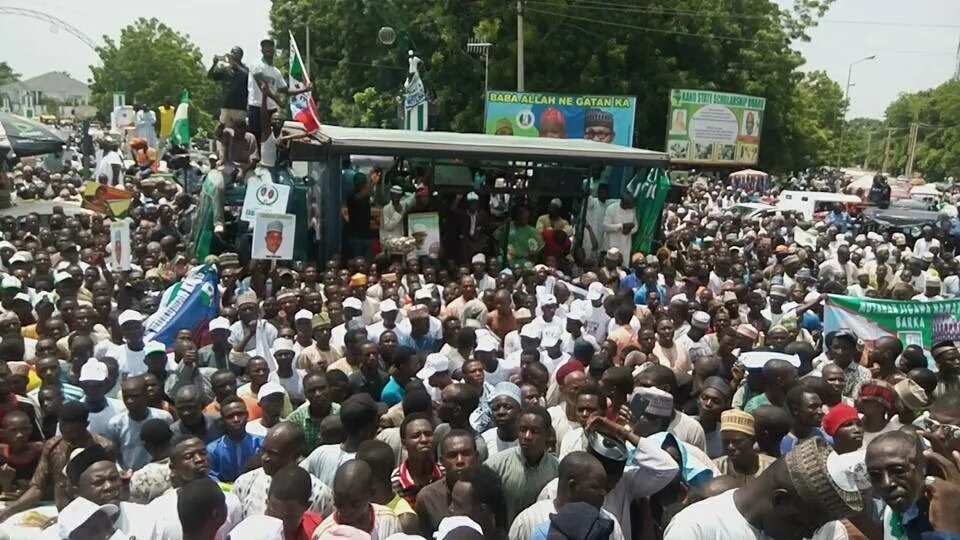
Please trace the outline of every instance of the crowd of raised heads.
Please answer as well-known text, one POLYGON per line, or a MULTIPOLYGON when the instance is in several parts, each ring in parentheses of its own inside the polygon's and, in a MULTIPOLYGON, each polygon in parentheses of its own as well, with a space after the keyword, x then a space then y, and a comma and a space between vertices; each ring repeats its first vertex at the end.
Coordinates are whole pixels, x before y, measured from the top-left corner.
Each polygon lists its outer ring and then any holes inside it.
MULTIPOLYGON (((663 212, 663 238, 655 252, 633 252, 625 219, 635 215, 630 197, 609 198, 603 185, 587 203, 585 257, 543 250, 578 225, 551 200, 532 226, 518 211, 505 258, 492 241, 476 252, 399 255, 372 243, 346 243, 364 255, 270 265, 227 251, 192 261, 178 204, 192 205, 189 194, 144 189, 131 210, 133 269, 121 272, 109 264, 108 222, 99 216, 63 214, 0 218, 0 306, 0 393, 2 532, 11 538, 220 540, 361 538, 632 539, 956 538, 960 531, 960 353, 950 340, 926 348, 891 335, 860 335, 848 327, 824 332, 824 295, 933 302, 957 297, 958 280, 953 238, 956 211, 915 235, 867 230, 864 220, 840 207, 810 222, 788 212, 752 220, 730 210, 751 196, 703 179, 663 212), (144 324, 193 264, 204 262, 218 269, 219 316, 195 331, 181 330, 170 345, 151 340, 144 324)), ((474 227, 479 197, 467 194, 463 223, 474 227)))
MULTIPOLYGON (((131 270, 115 268, 109 219, 75 211, 79 173, 19 162, 9 176, 21 199, 55 199, 51 215, 0 216, 0 537, 75 540, 309 540, 342 539, 630 540, 959 539, 960 520, 960 350, 948 339, 933 341, 920 315, 939 308, 938 334, 949 335, 960 287, 955 251, 960 231, 954 191, 937 199, 938 217, 918 230, 878 227, 856 209, 837 206, 822 214, 741 212, 744 202, 774 202, 776 192, 749 192, 708 177, 695 179, 677 202, 665 205, 651 250, 635 250, 641 228, 633 196, 599 183, 579 214, 571 201, 542 201, 482 190, 442 201, 423 177, 410 190, 374 171, 344 173, 343 256, 276 263, 256 260, 218 221, 210 255, 195 257, 198 197, 175 181, 159 180, 143 164, 125 165, 108 142, 93 177, 131 192, 131 270), (215 269, 219 282, 207 295, 219 304, 217 316, 164 342, 154 339, 152 319, 178 291, 191 269, 204 263, 215 269), (915 332, 867 331, 826 318, 827 294, 862 302, 896 300, 932 304, 894 323, 915 332), (440 214, 439 240, 405 218, 429 210, 440 214)), ((213 75, 230 86, 220 121, 243 132, 286 86, 272 75, 272 42, 264 41, 262 63, 247 71, 237 50, 217 59, 213 75)), ((223 143, 227 157, 213 155, 208 166, 262 166, 256 131, 223 143)), ((866 194, 869 201, 889 205, 890 189, 881 177, 866 194)), ((803 178, 814 189, 841 190, 842 179, 803 178)))

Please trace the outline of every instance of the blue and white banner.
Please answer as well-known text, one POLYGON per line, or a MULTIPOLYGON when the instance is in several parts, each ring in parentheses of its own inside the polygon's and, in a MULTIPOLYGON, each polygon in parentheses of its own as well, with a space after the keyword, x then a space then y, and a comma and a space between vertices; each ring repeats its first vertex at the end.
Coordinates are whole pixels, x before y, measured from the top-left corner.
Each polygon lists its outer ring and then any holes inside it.
POLYGON ((192 332, 196 343, 203 343, 206 339, 209 322, 219 314, 220 299, 218 270, 214 265, 209 264, 191 268, 187 275, 164 291, 158 310, 148 318, 145 324, 145 339, 162 342, 169 348, 173 346, 177 333, 181 330, 186 329, 192 332))

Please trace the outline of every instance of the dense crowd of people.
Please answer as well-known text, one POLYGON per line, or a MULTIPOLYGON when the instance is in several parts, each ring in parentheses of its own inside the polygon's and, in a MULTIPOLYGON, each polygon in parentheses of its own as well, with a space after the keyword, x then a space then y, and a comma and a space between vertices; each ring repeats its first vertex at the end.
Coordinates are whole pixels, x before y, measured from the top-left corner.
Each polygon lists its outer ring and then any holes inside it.
MULTIPOLYGON (((64 203, 50 214, 0 218, 0 459, 1 536, 85 540, 406 539, 413 538, 510 540, 958 539, 960 535, 960 352, 953 341, 907 341, 892 333, 866 335, 848 327, 825 330, 824 295, 933 302, 960 298, 960 262, 955 256, 956 196, 943 199, 941 218, 916 233, 874 228, 842 206, 809 220, 791 211, 754 218, 732 210, 736 203, 775 199, 776 193, 748 193, 706 176, 691 183, 681 202, 665 206, 655 250, 633 250, 637 221, 632 193, 615 194, 602 182, 586 203, 582 219, 564 214, 562 200, 550 200, 532 220, 534 206, 472 191, 463 195, 449 238, 420 252, 423 231, 403 228, 403 215, 432 205, 429 182, 418 182, 412 195, 377 171, 351 173, 343 210, 346 257, 267 264, 219 245, 198 261, 190 237, 198 198, 176 182, 152 180, 143 168, 126 171, 114 145, 106 144, 95 178, 134 192, 130 213, 132 269, 115 266, 107 218, 63 210, 77 199, 78 173, 19 163, 10 176, 22 199, 42 198, 64 203), (198 328, 182 328, 169 344, 152 339, 144 324, 193 267, 204 263, 217 268, 219 315, 198 328), (379 234, 371 227, 371 207, 381 209, 379 234)), ((217 60, 210 74, 229 85, 216 170, 257 167, 262 148, 244 123, 272 124, 260 107, 287 91, 271 71, 272 43, 264 42, 264 65, 242 66, 242 50, 217 60)), ((889 205, 889 190, 875 197, 889 205)))

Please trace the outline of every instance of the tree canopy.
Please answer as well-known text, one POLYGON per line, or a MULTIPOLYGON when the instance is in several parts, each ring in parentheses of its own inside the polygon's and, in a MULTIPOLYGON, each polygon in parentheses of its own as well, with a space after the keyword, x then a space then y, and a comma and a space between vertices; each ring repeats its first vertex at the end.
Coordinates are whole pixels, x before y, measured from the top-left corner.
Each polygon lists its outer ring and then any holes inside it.
POLYGON ((0 62, 0 86, 2 86, 20 80, 20 74, 15 72, 8 64, 7 62, 0 62))
MULTIPOLYGON (((842 91, 823 74, 803 75, 798 69, 805 61, 790 45, 802 39, 833 1, 796 0, 793 9, 781 9, 772 0, 736 0, 729 4, 715 0, 650 0, 641 5, 593 0, 526 0, 524 9, 525 81, 526 90, 568 93, 624 94, 638 97, 634 142, 639 147, 663 149, 670 88, 697 88, 755 95, 767 98, 760 165, 775 170, 788 170, 822 163, 842 117, 842 91)), ((304 26, 311 26, 311 76, 325 122, 394 128, 399 124, 395 101, 406 74, 406 51, 412 47, 423 60, 425 85, 433 96, 431 126, 444 130, 476 132, 483 128, 483 61, 467 53, 466 44, 472 37, 492 43, 489 71, 490 89, 513 89, 516 85, 516 3, 499 0, 456 2, 449 0, 274 0, 271 13, 274 38, 283 45, 291 29, 305 51, 304 26), (384 25, 397 29, 397 43, 389 47, 378 43, 377 32, 384 25)))
POLYGON ((219 89, 206 75, 201 52, 186 35, 179 33, 155 19, 140 18, 122 30, 118 42, 108 36, 103 37, 104 44, 96 49, 101 61, 101 66, 91 66, 92 78, 92 103, 101 111, 112 111, 112 94, 119 91, 125 91, 128 105, 141 103, 154 108, 166 103, 177 104, 183 89, 189 90, 192 102, 191 113, 191 128, 211 124, 211 114, 218 109, 219 89))

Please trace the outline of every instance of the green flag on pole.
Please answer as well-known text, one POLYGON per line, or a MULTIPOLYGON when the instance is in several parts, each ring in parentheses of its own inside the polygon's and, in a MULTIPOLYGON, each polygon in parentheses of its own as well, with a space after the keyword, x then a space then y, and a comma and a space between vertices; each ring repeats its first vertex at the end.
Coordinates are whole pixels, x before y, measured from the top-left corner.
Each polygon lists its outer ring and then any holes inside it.
POLYGON ((176 109, 172 127, 171 138, 172 144, 185 147, 189 145, 190 141, 189 121, 188 117, 189 109, 189 91, 183 90, 180 103, 176 109))
POLYGON ((660 168, 649 170, 645 178, 633 177, 626 189, 635 195, 635 205, 638 229, 633 238, 632 252, 649 253, 663 207, 671 186, 671 182, 668 175, 660 168))

